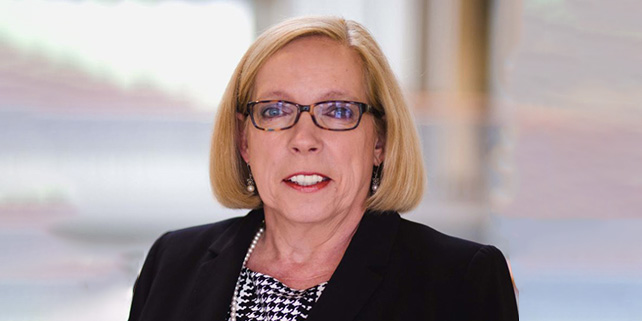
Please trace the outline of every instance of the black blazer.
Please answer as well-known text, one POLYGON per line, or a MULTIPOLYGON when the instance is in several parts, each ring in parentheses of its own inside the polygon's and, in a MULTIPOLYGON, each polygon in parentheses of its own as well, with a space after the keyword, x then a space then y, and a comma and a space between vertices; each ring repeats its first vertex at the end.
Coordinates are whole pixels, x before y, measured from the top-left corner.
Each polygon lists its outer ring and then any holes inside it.
MULTIPOLYGON (((374 213, 366 212, 341 261, 320 298, 309 313, 308 321, 333 320, 494 320, 518 320, 516 301, 506 261, 498 249, 444 235, 426 226, 403 219, 396 212, 374 213)), ((244 256, 263 219, 263 210, 254 210, 244 217, 167 233, 157 240, 150 250, 134 289, 130 320, 158 321, 163 320, 200 321, 225 320, 244 256)))

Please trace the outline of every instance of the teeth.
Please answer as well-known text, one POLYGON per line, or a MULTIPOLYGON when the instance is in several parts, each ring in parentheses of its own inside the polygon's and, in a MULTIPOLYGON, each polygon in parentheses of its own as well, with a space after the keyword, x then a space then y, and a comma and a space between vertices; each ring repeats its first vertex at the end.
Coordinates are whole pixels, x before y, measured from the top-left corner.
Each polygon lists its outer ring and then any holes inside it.
POLYGON ((324 180, 325 179, 321 176, 317 175, 296 175, 289 178, 290 181, 303 186, 307 186, 311 185, 316 184, 324 180))

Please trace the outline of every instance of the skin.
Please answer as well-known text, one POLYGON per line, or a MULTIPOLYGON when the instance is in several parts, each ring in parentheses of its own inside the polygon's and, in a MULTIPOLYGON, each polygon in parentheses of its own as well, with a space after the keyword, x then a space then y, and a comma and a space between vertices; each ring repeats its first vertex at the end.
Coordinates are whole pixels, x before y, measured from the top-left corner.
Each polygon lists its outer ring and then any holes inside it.
MULTIPOLYGON (((303 113, 299 121, 294 127, 284 131, 268 132, 256 129, 248 121, 241 131, 240 153, 250 165, 258 191, 264 204, 266 230, 251 256, 247 266, 252 270, 273 276, 292 288, 305 289, 328 280, 338 265, 365 211, 365 201, 368 195, 373 165, 379 165, 384 158, 382 141, 376 134, 372 115, 364 114, 359 126, 352 131, 336 132, 321 129, 314 125, 309 113, 303 113), (287 178, 297 173, 316 174, 329 178, 328 182, 305 188, 288 182, 287 178)), ((344 45, 327 38, 314 36, 298 39, 288 44, 267 60, 257 73, 252 100, 281 99, 303 104, 311 104, 325 100, 350 100, 368 103, 361 60, 356 52, 344 45)))

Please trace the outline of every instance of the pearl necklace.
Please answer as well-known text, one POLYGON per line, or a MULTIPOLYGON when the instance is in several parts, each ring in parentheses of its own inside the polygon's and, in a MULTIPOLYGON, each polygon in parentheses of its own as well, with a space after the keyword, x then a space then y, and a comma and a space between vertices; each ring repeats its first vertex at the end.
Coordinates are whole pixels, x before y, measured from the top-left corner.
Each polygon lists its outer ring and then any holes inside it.
MULTIPOLYGON (((229 321, 236 321, 236 315, 238 307, 238 301, 240 289, 240 281, 241 283, 240 276, 236 283, 231 303, 230 313, 230 317, 229 321)), ((243 261, 242 268, 246 267, 246 264, 250 256, 264 231, 264 227, 261 227, 257 232, 253 239, 251 244, 249 248, 243 261)))

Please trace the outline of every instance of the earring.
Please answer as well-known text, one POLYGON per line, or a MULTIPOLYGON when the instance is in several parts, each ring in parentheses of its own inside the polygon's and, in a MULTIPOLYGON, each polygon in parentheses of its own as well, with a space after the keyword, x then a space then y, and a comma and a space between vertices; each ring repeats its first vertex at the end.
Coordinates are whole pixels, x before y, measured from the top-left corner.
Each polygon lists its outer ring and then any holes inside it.
POLYGON ((248 169, 249 176, 246 180, 246 189, 248 192, 253 194, 255 190, 255 185, 251 171, 249 164, 247 165, 248 169))
POLYGON ((371 184, 371 190, 373 194, 376 192, 379 187, 380 183, 379 172, 380 166, 375 166, 373 172, 373 176, 371 184))

